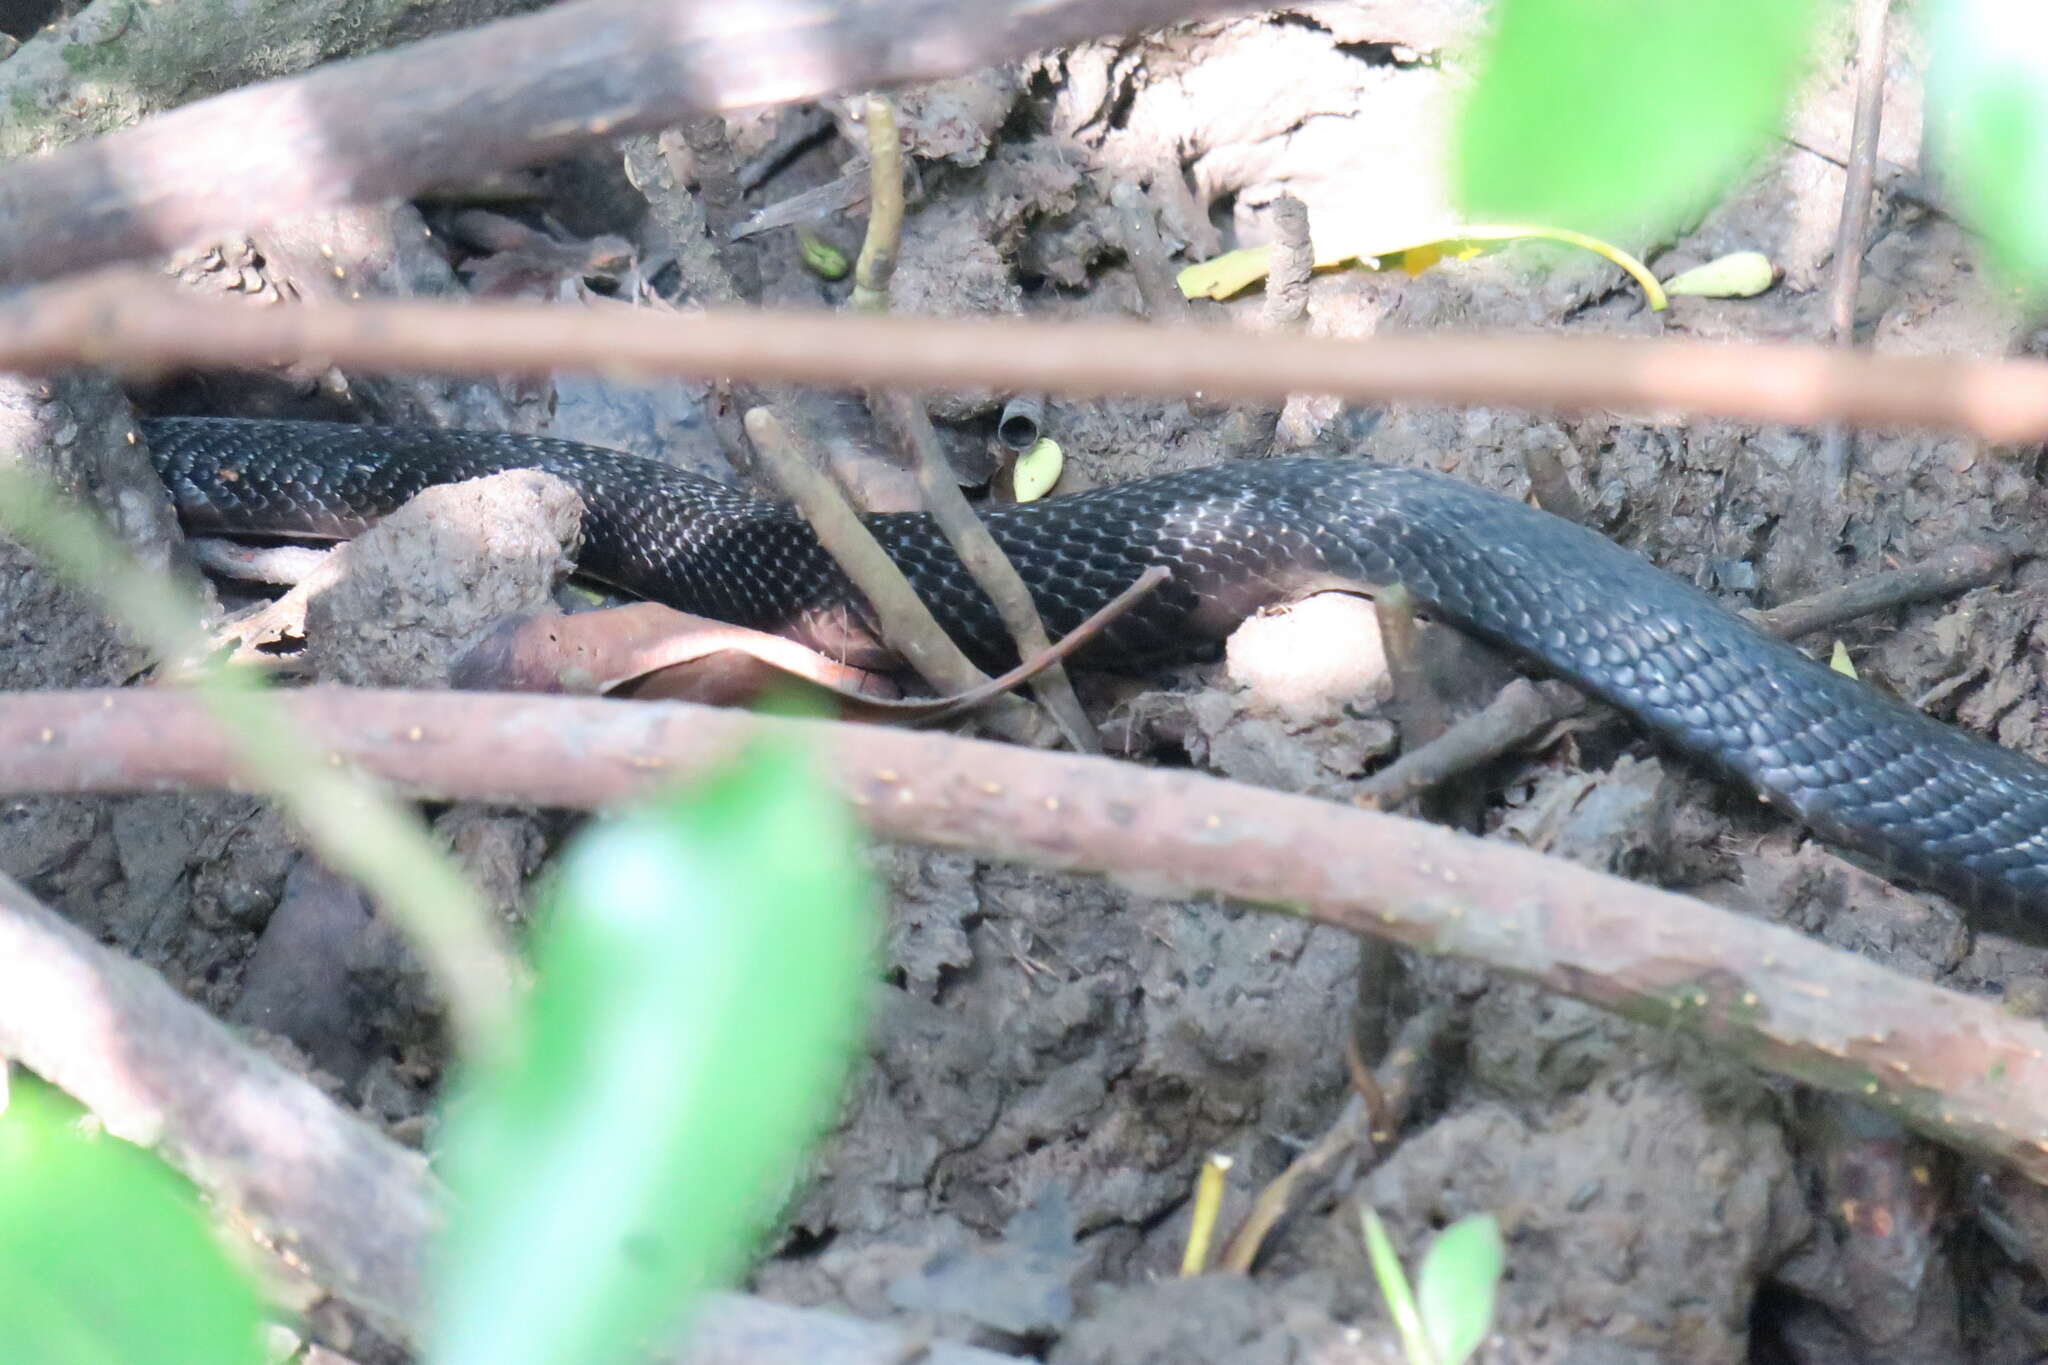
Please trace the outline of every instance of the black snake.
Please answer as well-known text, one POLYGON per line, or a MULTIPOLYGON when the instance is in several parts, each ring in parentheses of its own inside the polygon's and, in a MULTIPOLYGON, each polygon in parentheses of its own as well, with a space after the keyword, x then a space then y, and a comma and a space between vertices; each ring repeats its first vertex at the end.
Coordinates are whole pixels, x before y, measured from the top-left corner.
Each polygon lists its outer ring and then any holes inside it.
MULTIPOLYGON (((1221 635, 1252 610, 1324 585, 1404 586, 1436 614, 1604 698, 1674 745, 1749 786, 1817 831, 1969 903, 2026 909, 2048 904, 2048 767, 1926 717, 1764 635, 1698 591, 1594 533, 1514 501, 1441 476, 1345 458, 1236 462, 983 513, 987 526, 1015 563, 1056 635, 1079 624, 1154 563, 1171 569, 1171 581, 1111 625, 1096 655, 1154 658, 1221 635)), ((578 489, 587 505, 582 568, 647 598, 747 626, 776 630, 808 612, 859 605, 854 591, 795 511, 653 461, 568 442, 499 433, 170 417, 143 424, 153 457, 188 527, 201 531, 351 536, 425 487, 523 467, 553 472, 578 489)), ((939 619, 973 657, 996 664, 1010 651, 1000 619, 925 515, 876 515, 870 526, 939 619)))

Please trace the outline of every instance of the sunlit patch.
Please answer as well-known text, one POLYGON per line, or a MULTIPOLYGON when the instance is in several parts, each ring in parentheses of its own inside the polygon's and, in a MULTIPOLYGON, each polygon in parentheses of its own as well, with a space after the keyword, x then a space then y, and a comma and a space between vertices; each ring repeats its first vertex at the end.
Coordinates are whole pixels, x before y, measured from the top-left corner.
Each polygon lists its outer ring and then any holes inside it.
POLYGON ((1231 681, 1251 692, 1258 703, 1296 714, 1324 714, 1354 699, 1378 697, 1388 685, 1386 660, 1372 602, 1350 593, 1328 592, 1313 595, 1285 609, 1253 616, 1228 638, 1226 668, 1231 681))

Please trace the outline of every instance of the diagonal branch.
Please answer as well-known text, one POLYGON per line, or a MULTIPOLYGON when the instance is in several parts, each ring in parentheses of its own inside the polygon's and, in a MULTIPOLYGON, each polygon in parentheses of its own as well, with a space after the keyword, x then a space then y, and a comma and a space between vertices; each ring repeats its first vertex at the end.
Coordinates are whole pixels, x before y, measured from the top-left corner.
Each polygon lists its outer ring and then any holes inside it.
POLYGON ((440 183, 538 164, 600 138, 673 126, 694 114, 813 99, 846 90, 956 74, 1089 38, 1157 28, 1244 5, 1220 0, 851 0, 836 4, 654 4, 641 0, 583 0, 204 100, 45 158, 0 167, 0 283, 18 283, 186 245, 209 232, 243 229, 325 207, 403 197, 440 183))
MULTIPOLYGON (((402 1341, 419 1343, 427 1332, 424 1272, 445 1193, 420 1154, 399 1146, 177 993, 157 973, 89 936, 0 875, 0 1065, 16 1059, 87 1105, 111 1133, 155 1150, 202 1189, 217 1207, 259 1232, 273 1249, 402 1341)), ((946 1342, 910 1342, 892 1328, 734 1294, 710 1294, 684 1352, 662 1357, 694 1364, 894 1365, 918 1354, 938 1365, 1000 1365, 1011 1358, 946 1342)))

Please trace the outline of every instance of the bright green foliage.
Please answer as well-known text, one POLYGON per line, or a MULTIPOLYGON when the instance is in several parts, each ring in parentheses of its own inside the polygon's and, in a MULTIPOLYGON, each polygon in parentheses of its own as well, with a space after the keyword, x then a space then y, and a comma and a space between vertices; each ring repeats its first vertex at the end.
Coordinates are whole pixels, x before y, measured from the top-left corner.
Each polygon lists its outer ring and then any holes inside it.
POLYGON ((635 1358, 652 1334, 680 1321, 694 1295, 740 1272, 808 1145, 828 1120, 859 1041, 861 1007, 870 979, 873 894, 860 864, 852 821, 799 755, 779 748, 756 752, 731 772, 695 791, 587 830, 568 853, 533 947, 538 979, 518 1038, 502 1062, 467 1078, 450 1107, 442 1164, 456 1198, 439 1272, 432 1360, 439 1365, 565 1365, 635 1358))
POLYGON ((255 1292, 214 1241, 191 1189, 151 1155, 118 1139, 81 1128, 79 1107, 49 1087, 16 1071, 8 1108, 0 1117, 0 1360, 48 1365, 231 1365, 262 1360, 259 1304, 255 1292))
POLYGON ((1416 1293, 1421 1316, 1437 1365, 1462 1365, 1476 1350, 1491 1329, 1498 1285, 1505 1267, 1505 1249, 1497 1220, 1489 1213, 1462 1218, 1439 1234, 1425 1254, 1417 1275, 1416 1293))
POLYGON ((1493 33, 1457 131, 1453 178, 1460 209, 1467 219, 1541 223, 1599 233, 1671 228, 1700 210, 1760 151, 1775 128, 1801 70, 1812 30, 1813 0, 1498 0, 1493 33))
POLYGON ((1930 121, 1936 125, 1937 162, 1965 217, 1983 234, 1993 263, 2037 302, 2048 299, 2048 7, 2031 0, 1942 0, 1932 19, 1935 56, 1929 91, 1930 121))

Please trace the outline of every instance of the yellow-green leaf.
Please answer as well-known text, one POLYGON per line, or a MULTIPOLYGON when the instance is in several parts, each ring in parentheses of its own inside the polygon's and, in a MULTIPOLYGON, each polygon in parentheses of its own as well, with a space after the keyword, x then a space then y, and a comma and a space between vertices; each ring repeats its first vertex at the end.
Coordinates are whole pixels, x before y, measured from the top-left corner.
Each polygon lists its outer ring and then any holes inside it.
POLYGON ((1228 298, 1265 278, 1270 269, 1270 248, 1264 246, 1237 250, 1186 267, 1178 273, 1177 282, 1182 294, 1190 299, 1201 297, 1219 300, 1228 298))
POLYGON ((1063 452, 1060 446, 1049 438, 1042 438, 1016 460, 1012 473, 1013 488, 1016 499, 1021 503, 1034 501, 1048 493, 1063 473, 1063 452))
MULTIPOLYGON (((1515 240, 1551 240, 1597 253, 1623 269, 1641 286, 1652 310, 1663 310, 1668 304, 1664 289, 1639 258, 1615 245, 1569 229, 1523 224, 1462 226, 1443 236, 1412 243, 1377 245, 1367 248, 1318 248, 1315 261, 1317 270, 1349 266, 1370 270, 1401 269, 1414 277, 1444 260, 1463 261, 1496 250, 1515 240)), ((1245 248, 1184 268, 1177 281, 1185 297, 1227 298, 1264 278, 1270 270, 1270 247, 1245 248)))
POLYGON ((825 280, 837 280, 843 278, 851 268, 851 263, 844 252, 806 227, 797 227, 797 236, 801 258, 808 269, 825 280))
POLYGON ((1726 255, 1675 275, 1663 283, 1667 294, 1722 298, 1735 297, 1752 297, 1768 290, 1776 282, 1777 272, 1769 258, 1756 251, 1742 251, 1726 255))

